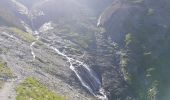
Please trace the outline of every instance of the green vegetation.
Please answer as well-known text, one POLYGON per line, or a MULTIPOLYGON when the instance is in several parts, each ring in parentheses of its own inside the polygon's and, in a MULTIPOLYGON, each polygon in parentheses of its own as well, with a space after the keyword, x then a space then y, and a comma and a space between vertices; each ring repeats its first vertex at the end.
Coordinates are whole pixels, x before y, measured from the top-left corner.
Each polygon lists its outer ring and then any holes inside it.
POLYGON ((131 83, 132 79, 131 78, 130 72, 129 74, 127 66, 128 62, 128 58, 126 53, 122 53, 121 56, 120 60, 121 58, 120 65, 121 69, 124 75, 125 80, 129 83, 131 83))
POLYGON ((36 41, 35 37, 34 37, 29 33, 23 31, 17 28, 13 27, 12 27, 8 29, 10 30, 9 31, 13 32, 19 36, 24 40, 28 42, 31 42, 36 41))
POLYGON ((96 30, 98 34, 99 33, 105 33, 106 31, 106 29, 102 27, 101 27, 96 30))
POLYGON ((0 79, 1 77, 0 82, 0 87, 1 89, 4 83, 4 80, 2 79, 7 78, 12 78, 13 76, 13 74, 11 70, 10 69, 9 67, 8 69, 6 62, 5 62, 1 60, 0 61, 0 79))
POLYGON ((154 74, 156 70, 156 66, 158 66, 151 62, 153 62, 152 53, 153 50, 150 50, 149 47, 154 45, 156 44, 148 43, 149 38, 150 39, 152 39, 145 34, 147 33, 136 34, 134 33, 129 33, 125 35, 125 40, 126 50, 125 48, 126 53, 121 57, 121 62, 124 62, 122 63, 121 64, 122 70, 124 74, 126 80, 132 87, 135 91, 139 100, 155 100, 155 99, 158 94, 158 89, 159 83, 160 82, 156 81, 154 74), (147 85, 146 83, 147 81, 147 85))
POLYGON ((156 100, 156 96, 158 95, 158 88, 157 88, 159 84, 158 81, 154 81, 151 86, 148 90, 148 94, 147 92, 148 96, 148 100, 156 100))
POLYGON ((140 49, 134 47, 138 44, 138 42, 135 38, 135 35, 132 33, 127 33, 125 36, 124 43, 125 41, 125 50, 121 50, 124 52, 121 54, 120 61, 120 66, 122 71, 124 75, 125 80, 130 84, 132 84, 132 82, 136 79, 135 74, 136 74, 135 71, 137 71, 137 67, 139 66, 135 66, 133 65, 134 63, 135 62, 131 61, 136 55, 132 55, 135 53, 131 51, 134 51, 138 50, 140 49))
POLYGON ((67 39, 73 42, 74 43, 78 44, 80 47, 87 49, 89 45, 92 41, 90 40, 92 40, 92 36, 90 34, 86 35, 83 35, 79 33, 74 32, 70 32, 68 33, 63 35, 62 37, 65 39, 67 39))
POLYGON ((154 15, 155 14, 155 10, 151 8, 149 8, 147 12, 147 15, 150 16, 154 15))
POLYGON ((8 68, 5 62, 1 61, 0 62, 0 77, 12 77, 13 75, 12 71, 8 68))
POLYGON ((132 42, 133 36, 132 38, 132 33, 127 33, 125 37, 125 40, 126 46, 130 44, 132 42))
POLYGON ((128 24, 126 28, 130 32, 125 35, 124 44, 125 44, 123 50, 126 53, 121 57, 121 61, 120 65, 123 72, 126 80, 133 89, 135 92, 136 96, 138 100, 169 100, 170 89, 169 88, 170 81, 169 77, 169 73, 170 67, 169 68, 170 61, 169 63, 170 55, 170 46, 169 48, 170 36, 169 34, 170 30, 163 27, 163 25, 161 26, 156 25, 159 24, 153 19, 151 18, 155 16, 155 10, 153 9, 148 8, 148 14, 144 14, 141 18, 141 20, 137 23, 141 23, 140 27, 135 28, 134 24, 129 22, 131 26, 130 28, 128 24), (153 15, 151 16, 147 16, 149 15, 153 15), (152 20, 154 21, 149 21, 152 20))
MULTIPOLYGON (((57 21, 58 24, 57 24, 55 29, 53 30, 52 31, 56 33, 57 31, 57 35, 61 37, 65 40, 68 40, 72 42, 73 44, 74 45, 70 45, 69 48, 74 48, 71 50, 75 49, 74 50, 78 49, 82 50, 80 49, 86 49, 90 50, 89 49, 93 44, 95 40, 95 36, 94 33, 95 35, 97 28, 92 24, 94 24, 93 21, 88 21, 90 20, 89 18, 85 20, 83 19, 84 20, 77 18, 75 19, 79 21, 70 21, 70 19, 64 19, 66 18, 62 19, 59 22, 57 21)), ((84 17, 83 15, 82 17, 84 17)), ((75 52, 77 52, 76 50, 75 52)))
POLYGON ((77 46, 72 45, 68 45, 68 48, 71 54, 82 54, 81 48, 80 48, 77 46))
POLYGON ((16 89, 17 95, 16 100, 66 100, 65 98, 52 92, 49 90, 38 81, 34 78, 30 77, 28 78, 26 78, 24 82, 22 82, 19 86, 18 85, 16 89))

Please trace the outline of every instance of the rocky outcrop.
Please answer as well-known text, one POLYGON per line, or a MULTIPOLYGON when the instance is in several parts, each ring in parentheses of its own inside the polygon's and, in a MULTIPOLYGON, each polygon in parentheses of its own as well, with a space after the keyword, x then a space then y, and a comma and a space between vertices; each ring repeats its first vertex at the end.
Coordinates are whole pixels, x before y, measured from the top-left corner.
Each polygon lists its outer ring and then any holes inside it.
POLYGON ((169 28, 170 24, 169 19, 169 0, 114 0, 112 4, 108 7, 106 7, 113 0, 107 0, 107 4, 102 4, 104 1, 94 0, 93 1, 87 0, 88 1, 81 0, 77 1, 73 0, 68 1, 66 0, 45 0, 43 1, 39 0, 33 1, 27 0, 16 3, 4 0, 2 0, 0 4, 0 8, 2 7, 0 18, 0 57, 7 62, 7 64, 18 77, 16 84, 17 84, 26 77, 32 76, 38 79, 50 89, 55 91, 71 100, 95 100, 96 98, 92 96, 86 88, 84 88, 80 79, 85 76, 83 80, 85 81, 88 87, 91 87, 93 94, 100 94, 99 88, 102 88, 102 94, 104 88, 109 100, 133 100, 137 99, 142 100, 151 100, 155 99, 162 100, 168 100, 169 94, 169 89, 165 89, 169 86, 168 69, 169 61, 169 28), (76 67, 71 70, 70 67, 70 58, 80 61, 73 63, 76 67), (106 8, 99 18, 98 23, 98 29, 96 25, 97 20, 96 18, 105 6, 106 8), (76 77, 74 70, 80 70, 79 73, 80 77, 76 77), (81 68, 85 62, 90 70, 85 67, 81 68), (102 7, 94 6, 96 2, 102 7), (3 5, 11 5, 8 9, 3 5), (5 14, 3 9, 7 9, 5 14), (30 5, 24 5, 27 4, 28 1, 30 5), (88 74, 91 70, 92 74, 88 74), (97 80, 96 83, 93 79, 97 80), (12 21, 11 19, 17 19, 12 21), (165 78, 161 78, 162 75, 165 78))
MULTIPOLYGON (((163 93, 167 93, 168 90, 164 88, 165 83, 164 85, 163 81, 165 78, 169 82, 166 77, 162 80, 157 77, 168 76, 168 74, 162 73, 164 69, 167 69, 169 63, 164 59, 169 59, 169 56, 162 55, 161 51, 167 54, 169 53, 167 44, 169 35, 168 36, 169 31, 168 26, 169 28, 169 23, 168 16, 170 16, 168 13, 169 11, 169 1, 165 0, 160 0, 156 1, 150 0, 119 0, 118 3, 114 3, 109 7, 105 10, 99 19, 99 24, 98 22, 99 27, 103 27, 105 30, 102 35, 103 35, 104 41, 109 41, 116 42, 119 47, 119 51, 121 51, 120 55, 117 59, 121 59, 117 63, 122 72, 124 77, 123 80, 125 80, 127 84, 122 86, 131 88, 132 89, 127 91, 133 91, 132 93, 137 99, 142 100, 167 100, 168 96, 162 97, 163 93), (155 63, 156 60, 160 63, 155 63), (165 66, 160 68, 163 64, 165 66), (161 42, 161 47, 160 45, 161 42)), ((107 71, 109 74, 103 77, 107 78, 103 82, 109 84, 108 80, 113 80, 111 74, 112 74, 111 69, 114 70, 112 67, 108 67, 108 65, 112 65, 116 64, 115 60, 111 61, 106 60, 111 63, 108 64, 103 64, 106 66, 103 70, 106 75, 107 71), (105 68, 110 68, 109 71, 105 68)), ((114 91, 111 91, 112 95, 116 95, 114 91)), ((128 95, 127 92, 123 91, 121 95, 125 93, 128 95)), ((115 57, 108 57, 109 60, 115 57)), ((106 48, 102 48, 102 50, 106 50, 106 48)), ((111 83, 115 86, 114 82, 111 83)), ((104 52, 103 55, 107 55, 104 52)), ((125 98, 120 100, 126 100, 125 98)), ((112 97, 115 99, 116 97, 112 97)), ((110 87, 112 86, 107 85, 110 87)), ((104 43, 107 44, 107 42, 104 43)))
POLYGON ((60 94, 67 97, 68 98, 74 100, 78 100, 82 99, 86 100, 90 99, 90 100, 94 97, 89 96, 78 88, 77 83, 74 83, 75 81, 74 73, 69 69, 69 65, 66 61, 66 59, 59 55, 53 50, 45 45, 46 44, 40 41, 36 44, 33 47, 36 57, 35 61, 31 53, 30 44, 30 43, 26 41, 22 40, 22 38, 17 38, 20 37, 16 33, 12 33, 7 30, 9 29, 4 28, 0 35, 0 41, 2 50, 1 51, 1 58, 5 59, 5 60, 12 70, 16 75, 18 78, 23 79, 26 77, 30 76, 38 78, 44 84, 51 89, 56 91, 60 94))
MULTIPOLYGON (((82 16, 85 14, 77 14, 80 16, 76 16, 76 12, 81 10, 76 9, 77 5, 75 7, 76 11, 74 13, 74 9, 71 10, 72 15, 74 15, 74 18, 69 19, 67 15, 67 11, 63 10, 59 11, 55 15, 55 11, 52 12, 54 15, 50 13, 43 10, 45 15, 41 16, 34 15, 33 11, 39 9, 34 6, 36 8, 28 7, 23 5, 18 2, 14 2, 15 0, 12 2, 9 1, 12 5, 14 12, 16 12, 15 16, 17 20, 14 21, 23 27, 21 28, 9 23, 10 26, 3 24, 0 29, 0 53, 0 57, 4 59, 17 77, 16 81, 16 85, 20 83, 24 78, 31 76, 36 78, 46 85, 49 89, 53 90, 71 100, 95 100, 96 98, 85 89, 75 74, 70 68, 70 64, 65 57, 58 54, 55 50, 51 48, 51 46, 56 48, 70 57, 75 58, 81 61, 85 62, 86 52, 89 52, 95 44, 94 34, 96 30, 94 22, 94 19, 89 19, 93 16, 82 16), (45 21, 50 21, 52 24, 51 29, 43 29, 45 30, 38 29, 45 23, 49 23, 45 21), (65 19, 57 18, 57 14, 62 11, 62 15, 66 17, 63 18, 65 19), (48 18, 47 20, 42 19, 44 18, 48 18), (48 14, 51 16, 49 18, 48 14), (56 17, 57 19, 52 19, 56 17), (26 11, 25 13, 22 11, 26 11)), ((57 6, 53 5, 54 8, 49 7, 49 9, 53 9, 57 6)), ((40 3, 42 5, 37 5, 43 7, 44 9, 44 5, 40 3)), ((90 53, 87 53, 87 56, 90 56, 90 53)), ((10 8, 8 10, 13 13, 10 8)), ((97 90, 94 89, 97 94, 97 90)), ((50 1, 50 3, 55 1, 50 1)), ((69 8, 71 8, 69 4, 69 8)))

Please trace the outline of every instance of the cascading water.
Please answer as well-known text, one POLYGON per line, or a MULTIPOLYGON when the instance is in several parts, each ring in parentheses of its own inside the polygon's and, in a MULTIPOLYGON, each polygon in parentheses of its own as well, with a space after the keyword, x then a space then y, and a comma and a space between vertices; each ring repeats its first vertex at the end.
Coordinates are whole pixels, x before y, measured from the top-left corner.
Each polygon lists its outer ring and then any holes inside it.
MULTIPOLYGON (((102 87, 101 81, 99 79, 96 73, 91 69, 90 69, 88 65, 78 60, 72 58, 63 53, 56 48, 48 44, 44 43, 46 45, 50 48, 54 50, 57 54, 62 56, 66 58, 70 65, 70 68, 75 74, 78 78, 82 85, 92 94, 96 97, 102 100, 108 100, 105 92, 103 88, 102 87)), ((39 33, 40 32, 36 31, 32 33, 35 37, 36 35, 36 41, 32 42, 30 46, 31 52, 32 55, 34 60, 35 60, 36 56, 34 52, 33 47, 38 40, 40 39, 39 33)))
MULTIPOLYGON (((108 100, 108 99, 104 90, 102 87, 102 84, 97 75, 92 69, 90 69, 88 65, 78 60, 72 58, 63 53, 53 46, 52 46, 48 44, 44 43, 47 46, 53 50, 56 51, 57 54, 66 58, 70 65, 70 68, 75 74, 81 83, 82 85, 83 86, 92 94, 96 97, 102 100, 108 100)), ((33 59, 35 59, 36 56, 33 50, 33 45, 35 45, 36 41, 35 41, 33 42, 32 42, 30 46, 31 50, 31 54, 33 55, 33 59)), ((36 31, 35 30, 34 34, 36 37, 37 41, 38 41, 40 37, 38 32, 36 31)))
POLYGON ((58 49, 51 46, 49 47, 57 52, 56 53, 60 55, 65 57, 69 63, 70 64, 70 68, 76 75, 80 81, 83 86, 92 94, 98 98, 104 100, 108 100, 104 90, 102 87, 102 85, 98 77, 97 78, 97 74, 94 71, 90 69, 88 65, 83 63, 83 62, 80 61, 69 57, 63 53, 58 50, 58 49))
MULTIPOLYGON (((63 53, 53 46, 52 46, 48 44, 44 43, 46 45, 50 48, 54 50, 57 54, 62 56, 66 58, 70 65, 70 68, 75 74, 78 78, 82 85, 92 94, 96 97, 102 100, 108 100, 108 99, 104 90, 102 87, 102 84, 97 75, 92 69, 90 69, 88 65, 78 60, 72 58, 63 53)), ((52 29, 50 22, 49 23, 45 23, 43 28, 42 26, 41 29, 38 31, 34 31, 34 33, 30 27, 29 29, 29 26, 25 24, 23 24, 30 34, 33 34, 36 38, 37 39, 33 42, 32 42, 30 46, 31 52, 32 55, 34 60, 35 60, 36 56, 34 51, 33 48, 33 47, 40 38, 41 38, 39 33, 43 31, 41 30, 48 30, 48 26, 50 30, 51 29, 52 29)), ((33 22, 31 19, 31 23, 33 24, 33 22)), ((29 11, 30 13, 32 12, 30 11, 29 11)), ((31 25, 32 27, 34 26, 32 25, 31 25)), ((31 15, 33 15, 32 13, 31 15)), ((23 21, 22 23, 24 23, 23 21)))
POLYGON ((33 47, 38 40, 39 40, 40 36, 39 37, 39 32, 35 31, 33 35, 35 35, 36 39, 35 41, 31 43, 30 47, 32 56, 33 56, 33 59, 34 61, 36 56, 33 49, 33 47))

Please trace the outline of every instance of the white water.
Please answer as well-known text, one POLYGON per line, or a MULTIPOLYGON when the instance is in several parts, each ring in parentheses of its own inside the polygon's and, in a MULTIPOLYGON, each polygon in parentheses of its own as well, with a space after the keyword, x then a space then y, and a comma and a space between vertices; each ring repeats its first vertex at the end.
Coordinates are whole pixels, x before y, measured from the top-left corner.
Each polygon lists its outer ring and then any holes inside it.
MULTIPOLYGON (((102 87, 102 85, 97 75, 94 71, 90 69, 88 65, 84 63, 79 60, 74 59, 68 56, 54 47, 44 43, 46 45, 53 50, 56 51, 57 54, 66 58, 67 60, 68 63, 69 61, 70 68, 76 75, 79 80, 84 87, 92 94, 96 97, 102 100, 108 100, 108 99, 104 90, 102 87)), ((46 23, 38 30, 40 31, 34 31, 34 33, 28 25, 26 25, 23 21, 22 23, 25 27, 25 28, 28 32, 36 37, 36 40, 30 44, 31 53, 33 57, 33 60, 35 60, 36 56, 35 51, 34 53, 33 47, 40 38, 40 36, 39 32, 42 32, 40 33, 53 29, 52 25, 51 27, 51 22, 46 23)), ((31 14, 31 10, 30 12, 29 10, 29 14, 27 13, 28 14, 25 13, 26 16, 27 14, 32 20, 33 16, 29 16, 34 14, 31 14)), ((33 22, 31 23, 33 24, 33 22)), ((33 25, 31 26, 33 27, 33 25)))
POLYGON ((74 72, 80 81, 83 86, 87 89, 88 89, 88 91, 96 97, 102 100, 108 100, 104 90, 101 85, 101 83, 99 79, 94 71, 90 69, 88 65, 80 61, 67 56, 67 55, 61 52, 56 48, 52 46, 49 47, 57 52, 56 53, 66 58, 70 65, 70 69, 74 72), (82 74, 80 70, 78 69, 84 69, 85 75, 84 73, 82 77, 81 73, 82 74), (84 77, 88 78, 89 81, 88 82, 85 78, 84 80, 84 77), (91 86, 88 84, 92 84, 91 86), (93 90, 95 89, 98 91, 93 90), (89 82, 91 83, 88 83, 89 82))
MULTIPOLYGON (((102 87, 102 85, 97 75, 94 71, 90 69, 88 65, 80 61, 70 57, 63 53, 64 52, 59 51, 59 49, 55 48, 55 47, 45 43, 44 44, 53 50, 59 55, 64 57, 68 60, 66 61, 69 62, 70 68, 76 75, 79 80, 84 87, 92 94, 96 97, 102 100, 108 100, 104 90, 102 87)), ((34 34, 35 35, 37 40, 31 43, 30 47, 31 49, 31 53, 33 57, 34 61, 36 57, 36 56, 34 52, 33 47, 38 40, 39 40, 40 36, 39 37, 39 32, 35 31, 34 34)), ((46 29, 44 30, 48 30, 47 26, 45 27, 46 29)), ((50 28, 51 30, 51 25, 50 28)))
POLYGON ((35 60, 36 56, 34 52, 33 47, 39 39, 40 38, 39 34, 40 33, 36 31, 32 33, 34 34, 32 35, 35 35, 36 39, 36 41, 32 42, 30 46, 32 57, 33 55, 33 60, 35 60))
MULTIPOLYGON (((102 100, 108 100, 104 90, 102 87, 102 85, 97 75, 94 71, 90 69, 88 65, 79 60, 77 60, 73 58, 69 57, 69 56, 62 52, 58 49, 53 46, 43 43, 53 50, 56 51, 57 54, 66 58, 68 63, 69 63, 70 67, 70 69, 74 72, 81 83, 88 91, 96 97, 102 100)), ((52 25, 51 27, 51 22, 47 22, 49 23, 45 23, 40 29, 44 31, 40 31, 43 32, 53 29, 52 25), (46 28, 44 29, 41 28, 46 28)), ((37 41, 40 37, 38 32, 35 32, 37 36, 37 41)), ((35 59, 35 53, 31 53, 33 54, 33 58, 35 59)), ((36 42, 33 42, 33 46, 35 43, 36 42)), ((84 53, 83 56, 85 55, 84 53)))

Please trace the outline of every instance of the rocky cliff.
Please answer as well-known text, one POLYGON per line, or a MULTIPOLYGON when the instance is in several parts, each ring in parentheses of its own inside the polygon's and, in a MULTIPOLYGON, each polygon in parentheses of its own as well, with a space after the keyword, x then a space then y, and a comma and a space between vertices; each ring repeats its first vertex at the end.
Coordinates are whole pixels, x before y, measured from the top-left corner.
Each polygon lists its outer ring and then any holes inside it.
MULTIPOLYGON (((117 57, 121 60, 117 63, 120 68, 126 82, 130 88, 133 94, 137 100, 168 100, 169 98, 168 93, 169 95, 169 80, 167 77, 169 76, 168 72, 169 58, 169 45, 168 47, 169 39, 169 21, 168 16, 170 16, 168 13, 169 11, 169 0, 156 0, 158 1, 150 0, 120 0, 114 2, 111 6, 106 9, 100 17, 99 20, 98 26, 105 29, 105 31, 101 33, 105 39, 102 41, 109 41, 115 42, 118 46, 118 51, 121 51, 119 57, 117 57)), ((115 98, 115 91, 112 91, 113 98, 115 98)), ((105 80, 111 80, 111 77, 109 77, 105 80)), ((115 61, 110 61, 115 65, 115 61)), ((102 50, 106 50, 105 48, 101 48, 102 50)), ((105 45, 108 42, 104 42, 105 45)), ((126 100, 125 98, 120 100, 126 100)), ((114 58, 111 57, 107 59, 114 58)), ((112 51, 114 50, 116 49, 112 49, 112 51)))
POLYGON ((3 100, 7 100, 38 99, 35 96, 43 95, 42 90, 48 93, 48 91, 54 91, 48 95, 44 94, 44 98, 51 100, 58 98, 59 97, 53 94, 57 94, 69 100, 153 100, 169 100, 169 69, 168 64, 169 66, 169 29, 170 25, 169 18, 169 10, 170 8, 168 0, 108 0, 104 1, 100 0, 46 0, 1 0, 0 3, 0 89, 0 96, 3 100), (50 99, 52 95, 53 99, 50 99))
POLYGON ((36 92, 28 98, 29 92, 25 98, 24 95, 27 91, 26 89, 22 90, 23 85, 22 82, 29 83, 32 81, 37 84, 37 81, 33 80, 35 79, 37 80, 50 90, 70 100, 87 100, 106 99, 105 94, 100 77, 100 75, 96 69, 94 69, 95 64, 92 59, 94 58, 95 48, 96 47, 95 34, 97 31, 96 23, 97 17, 97 13, 93 13, 92 5, 88 7, 88 2, 80 1, 75 2, 74 0, 69 1, 57 0, 31 1, 27 0, 23 1, 17 0, 2 0, 0 4, 1 9, 0 20, 0 57, 2 64, 0 63, 2 71, 0 73, 0 81, 1 87, 0 96, 4 100, 15 99, 19 100, 24 98, 25 99, 35 98, 36 92))

